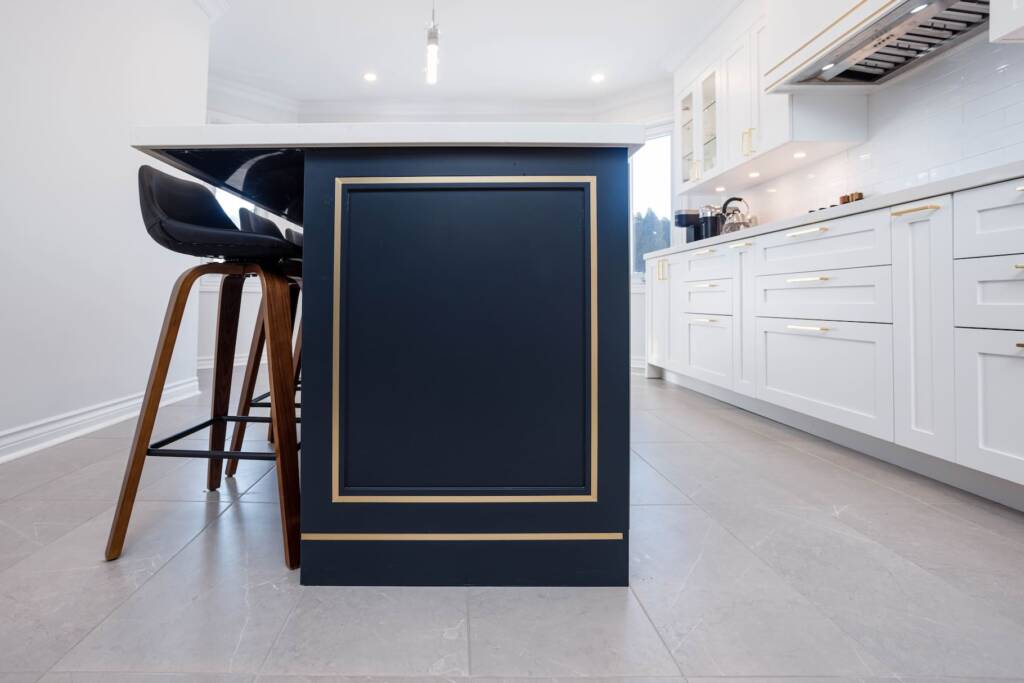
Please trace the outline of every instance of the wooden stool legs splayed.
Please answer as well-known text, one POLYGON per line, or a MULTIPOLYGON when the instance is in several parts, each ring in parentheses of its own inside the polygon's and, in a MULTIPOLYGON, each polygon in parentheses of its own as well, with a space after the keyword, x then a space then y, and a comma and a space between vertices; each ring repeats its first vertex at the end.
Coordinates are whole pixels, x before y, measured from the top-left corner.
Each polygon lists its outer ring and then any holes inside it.
POLYGON ((201 186, 175 179, 145 167, 139 172, 143 211, 150 234, 163 245, 186 254, 235 257, 227 262, 203 264, 183 272, 173 287, 150 374, 106 548, 106 558, 112 561, 121 555, 146 458, 150 456, 208 458, 208 483, 210 490, 219 487, 223 459, 273 460, 276 466, 285 562, 289 568, 299 567, 299 477, 295 403, 295 382, 291 343, 292 331, 291 281, 288 258, 295 252, 286 241, 251 240, 241 235, 217 207, 212 195, 201 186), (190 290, 201 275, 222 274, 210 419, 156 442, 151 442, 166 377, 190 290), (271 417, 232 416, 228 414, 234 354, 242 289, 246 277, 259 277, 263 292, 261 309, 270 381, 271 417), (248 422, 271 423, 275 430, 274 452, 260 453, 223 450, 228 421, 239 426, 248 422), (188 224, 165 214, 184 198, 192 203, 191 218, 206 210, 204 225, 188 224), (208 427, 210 431, 208 450, 185 450, 168 446, 208 427), (214 206, 203 206, 209 196, 214 206))

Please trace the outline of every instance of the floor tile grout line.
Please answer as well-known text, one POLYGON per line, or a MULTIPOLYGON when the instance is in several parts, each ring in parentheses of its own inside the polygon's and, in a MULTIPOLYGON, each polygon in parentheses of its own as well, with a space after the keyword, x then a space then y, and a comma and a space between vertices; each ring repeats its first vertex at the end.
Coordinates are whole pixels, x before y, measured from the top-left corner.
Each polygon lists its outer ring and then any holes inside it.
MULTIPOLYGON (((61 661, 102 625, 107 622, 114 613, 145 586, 155 577, 166 569, 168 565, 186 549, 190 546, 234 505, 234 500, 227 503, 209 522, 205 524, 176 551, 172 553, 160 567, 128 593, 118 602, 80 638, 71 646, 63 652, 57 660, 44 674, 59 673, 54 671, 61 661)), ((179 502, 194 503, 191 501, 174 501, 179 502)), ((209 505, 209 502, 195 504, 209 505)))
POLYGON ((676 658, 674 652, 667 643, 663 634, 654 621, 640 597, 630 582, 627 587, 629 592, 636 601, 648 622, 651 626, 679 674, 679 675, 685 679, 685 675, 680 664, 676 658))
POLYGON ((466 625, 466 644, 467 666, 466 664, 467 677, 473 677, 472 654, 471 612, 470 599, 471 588, 467 587, 463 590, 464 598, 465 613, 466 625))

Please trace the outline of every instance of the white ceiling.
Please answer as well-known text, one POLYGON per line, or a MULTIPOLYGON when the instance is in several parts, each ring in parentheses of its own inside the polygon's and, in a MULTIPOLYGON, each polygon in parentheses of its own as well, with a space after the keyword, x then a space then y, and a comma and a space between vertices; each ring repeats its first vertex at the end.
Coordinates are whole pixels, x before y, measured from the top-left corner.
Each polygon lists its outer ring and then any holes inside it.
POLYGON ((297 101, 396 101, 427 104, 445 101, 602 101, 670 78, 672 69, 740 0, 436 0, 440 35, 440 82, 434 86, 424 84, 425 32, 431 9, 431 0, 230 0, 227 11, 214 22, 211 46, 211 73, 214 77, 257 88, 297 101), (589 77, 598 70, 607 76, 603 84, 592 84, 589 77), (371 70, 379 75, 377 83, 365 83, 361 75, 371 70))

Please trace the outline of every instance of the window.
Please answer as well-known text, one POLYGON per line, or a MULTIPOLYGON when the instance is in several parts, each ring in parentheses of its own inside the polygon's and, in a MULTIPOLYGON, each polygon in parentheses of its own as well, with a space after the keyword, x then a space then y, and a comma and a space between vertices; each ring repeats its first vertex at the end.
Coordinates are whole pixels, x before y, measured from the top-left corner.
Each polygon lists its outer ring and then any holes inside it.
POLYGON ((671 135, 665 134, 648 139, 644 146, 631 157, 631 205, 632 217, 631 234, 632 256, 632 274, 635 279, 642 279, 644 274, 644 256, 647 252, 670 247, 671 205, 671 135))

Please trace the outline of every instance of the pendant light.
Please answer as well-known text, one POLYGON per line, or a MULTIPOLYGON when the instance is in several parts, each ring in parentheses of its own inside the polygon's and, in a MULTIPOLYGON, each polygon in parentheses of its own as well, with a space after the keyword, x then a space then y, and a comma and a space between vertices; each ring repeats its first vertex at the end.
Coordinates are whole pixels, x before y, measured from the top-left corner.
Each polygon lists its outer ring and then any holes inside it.
POLYGON ((438 80, 439 46, 439 28, 436 19, 436 7, 432 7, 432 14, 431 21, 427 29, 426 66, 426 83, 432 85, 436 84, 438 80))

